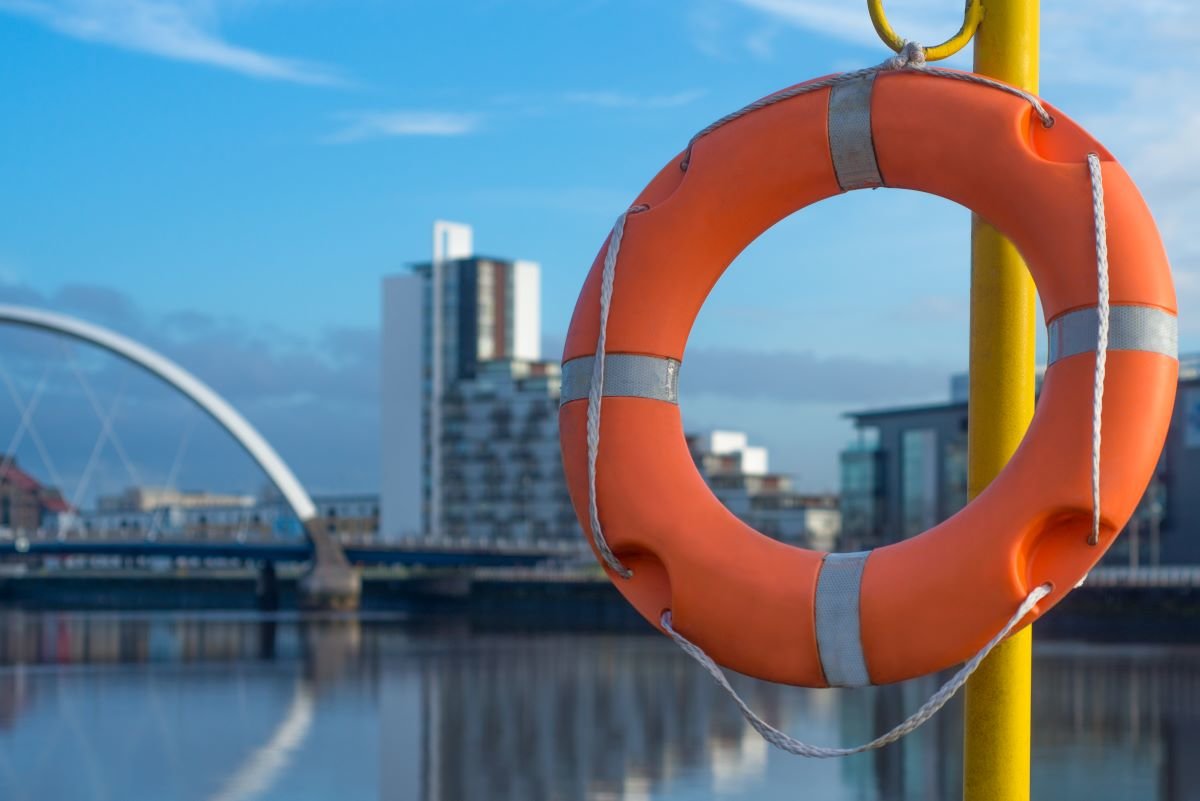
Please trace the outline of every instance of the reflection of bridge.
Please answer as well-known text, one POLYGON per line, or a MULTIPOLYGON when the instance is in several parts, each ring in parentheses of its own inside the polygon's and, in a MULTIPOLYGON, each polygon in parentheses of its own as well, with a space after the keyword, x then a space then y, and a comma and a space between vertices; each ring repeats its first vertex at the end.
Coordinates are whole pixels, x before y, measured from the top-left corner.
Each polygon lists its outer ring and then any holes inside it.
POLYGON ((1131 566, 1104 566, 1093 569, 1086 579, 1084 586, 1094 588, 1200 588, 1200 565, 1131 566))
POLYGON ((20 306, 0 305, 0 323, 25 327, 75 339, 103 349, 149 372, 189 399, 227 431, 254 461, 259 465, 301 522, 312 545, 313 567, 304 580, 303 589, 306 600, 314 605, 348 606, 356 604, 360 591, 359 576, 349 565, 339 543, 320 527, 316 509, 309 495, 280 456, 249 422, 218 394, 186 370, 160 354, 126 337, 106 329, 68 316, 20 306))
MULTIPOLYGON (((952 707, 896 746, 840 762, 799 760, 768 750, 716 684, 664 638, 591 634, 490 633, 466 626, 430 628, 370 617, 86 616, 0 614, 0 797, 75 798, 94 797, 174 797, 180 787, 208 787, 230 799, 251 784, 270 797, 296 797, 295 787, 324 787, 336 779, 341 795, 425 801, 494 801, 737 797, 786 798, 801 786, 814 797, 947 801, 961 797, 961 713, 952 707), (171 667, 142 673, 130 666, 145 662, 171 667), (5 672, 4 664, 58 667, 5 672), (113 666, 99 671, 60 668, 80 664, 113 666), (52 770, 75 759, 79 770, 52 770)), ((1034 796, 1100 800, 1200 801, 1200 763, 1192 757, 1200 729, 1200 650, 1151 645, 1107 647, 1041 642, 1034 661, 1034 796)), ((738 689, 774 723, 797 737, 832 744, 862 742, 911 712, 939 683, 937 676, 889 687, 831 691, 783 688, 734 676, 738 689)))
MULTIPOLYGON (((251 562, 309 562, 314 555, 310 543, 290 539, 238 540, 152 539, 119 539, 40 532, 33 536, 0 541, 0 556, 57 557, 83 556, 96 557, 223 559, 251 562)), ((364 542, 356 544, 342 542, 338 545, 349 564, 361 566, 474 567, 524 567, 555 559, 577 556, 580 552, 575 543, 550 541, 540 544, 507 543, 503 544, 456 543, 443 540, 417 540, 395 544, 364 542)))

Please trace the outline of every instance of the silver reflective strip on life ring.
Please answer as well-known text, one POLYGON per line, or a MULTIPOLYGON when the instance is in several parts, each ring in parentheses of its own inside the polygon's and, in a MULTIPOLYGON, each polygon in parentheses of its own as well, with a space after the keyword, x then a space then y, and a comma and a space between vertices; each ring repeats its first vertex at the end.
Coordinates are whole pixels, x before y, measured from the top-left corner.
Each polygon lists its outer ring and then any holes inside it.
POLYGON ((820 659, 827 683, 832 687, 862 687, 871 683, 863 652, 860 624, 860 597, 863 572, 870 552, 829 553, 823 561, 818 577, 814 605, 815 627, 820 659))
MULTIPOLYGON (((1157 307, 1134 305, 1114 305, 1110 307, 1109 322, 1108 350, 1144 351, 1178 358, 1178 331, 1177 316, 1157 307)), ((1098 342, 1098 311, 1096 307, 1089 307, 1062 314, 1048 325, 1048 349, 1047 364, 1051 365, 1060 359, 1079 354, 1096 352, 1098 342)))
POLYGON ((883 182, 876 158, 871 125, 871 99, 875 76, 871 74, 860 78, 836 84, 830 89, 828 109, 828 135, 833 166, 839 186, 845 191, 856 189, 882 186, 883 182))
MULTIPOLYGON (((678 404, 678 377, 680 362, 674 359, 634 354, 607 353, 604 360, 605 375, 603 395, 607 397, 636 397, 678 404)), ((589 393, 594 364, 594 356, 586 356, 570 360, 562 365, 562 385, 560 405, 571 401, 586 399, 589 393)))

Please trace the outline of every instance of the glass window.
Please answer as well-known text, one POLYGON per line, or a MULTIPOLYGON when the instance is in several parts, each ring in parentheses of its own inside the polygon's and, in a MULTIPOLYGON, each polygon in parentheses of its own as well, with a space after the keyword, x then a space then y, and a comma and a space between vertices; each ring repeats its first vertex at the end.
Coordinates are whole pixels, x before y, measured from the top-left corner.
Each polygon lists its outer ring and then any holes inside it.
POLYGON ((901 465, 902 537, 911 537, 936 525, 938 521, 937 506, 937 435, 933 429, 911 429, 903 432, 901 438, 901 465))
POLYGON ((876 543, 877 536, 879 503, 882 487, 882 476, 880 468, 880 454, 877 449, 853 446, 841 454, 841 490, 840 507, 842 515, 842 531, 847 547, 873 547, 876 543))
POLYGON ((955 437, 946 443, 943 454, 943 476, 942 483, 945 494, 945 505, 944 514, 949 517, 967 505, 968 495, 967 472, 967 442, 965 437, 955 437))

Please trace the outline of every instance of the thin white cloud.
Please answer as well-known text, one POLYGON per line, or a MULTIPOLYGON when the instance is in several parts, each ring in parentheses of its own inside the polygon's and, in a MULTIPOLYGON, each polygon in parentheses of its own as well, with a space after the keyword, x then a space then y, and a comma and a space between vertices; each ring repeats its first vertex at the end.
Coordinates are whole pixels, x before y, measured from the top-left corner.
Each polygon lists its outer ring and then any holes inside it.
POLYGON ((738 4, 755 10, 794 26, 823 33, 842 40, 859 44, 871 44, 878 41, 867 17, 865 9, 859 4, 840 2, 823 2, 819 0, 732 0, 738 4))
POLYGON ((744 44, 746 50, 759 59, 765 61, 772 59, 774 55, 774 44, 780 30, 779 26, 769 25, 753 32, 745 37, 744 44))
POLYGON ((326 144, 343 144, 373 139, 416 136, 439 137, 467 135, 478 130, 481 121, 479 115, 465 113, 395 110, 388 111, 375 110, 367 111, 346 112, 338 115, 343 124, 341 128, 324 138, 326 144))
POLYGON ((694 89, 665 95, 638 95, 616 91, 574 91, 565 93, 562 98, 569 103, 608 108, 657 109, 678 108, 689 104, 704 96, 704 90, 694 89))
POLYGON ((266 54, 225 40, 217 30, 218 17, 215 4, 183 0, 0 0, 0 11, 32 19, 65 36, 174 60, 207 65, 262 79, 326 85, 339 84, 344 82, 335 70, 318 64, 266 54))
MULTIPOLYGON (((692 44, 699 51, 715 59, 726 61, 747 55, 761 61, 771 60, 775 54, 775 41, 781 32, 789 28, 817 34, 822 37, 853 45, 882 48, 864 7, 841 0, 706 0, 693 4, 687 19, 688 34, 692 44), (749 15, 735 13, 740 10, 749 11, 749 15)), ((938 30, 938 12, 945 14, 944 0, 911 0, 905 6, 905 23, 916 23, 916 34, 929 30, 938 30)))
POLYGON ((702 53, 712 58, 724 61, 729 60, 726 38, 724 34, 725 22, 722 8, 709 0, 708 2, 691 4, 686 17, 686 29, 693 46, 702 53))
POLYGON ((1200 91, 1190 83, 1194 68, 1190 63, 1173 70, 1165 70, 1136 78, 1130 91, 1101 113, 1081 115, 1081 121, 1104 140, 1137 183, 1155 216, 1172 264, 1180 308, 1180 324, 1184 347, 1190 350, 1200 347, 1200 287, 1200 246, 1195 237, 1195 221, 1200 214, 1200 154, 1195 145, 1200 136, 1200 91))

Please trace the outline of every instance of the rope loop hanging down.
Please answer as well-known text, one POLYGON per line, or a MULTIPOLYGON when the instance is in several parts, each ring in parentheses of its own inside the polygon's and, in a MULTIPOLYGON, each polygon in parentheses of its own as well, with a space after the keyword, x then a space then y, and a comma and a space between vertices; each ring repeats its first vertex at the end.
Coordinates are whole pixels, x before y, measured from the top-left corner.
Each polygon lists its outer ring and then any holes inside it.
POLYGON ((1110 306, 1107 228, 1104 200, 1103 175, 1099 155, 1091 153, 1086 157, 1091 186, 1097 271, 1097 315, 1098 321, 1096 359, 1094 373, 1092 423, 1092 527, 1088 540, 1089 545, 1096 546, 1099 542, 1101 531, 1101 449, 1103 398, 1110 325, 1110 306))
POLYGON ((632 571, 620 561, 611 549, 604 535, 599 516, 596 487, 602 403, 605 372, 606 332, 615 278, 615 272, 627 216, 648 210, 648 205, 634 205, 620 214, 613 226, 606 251, 601 279, 598 336, 587 402, 586 434, 587 438, 587 470, 589 509, 589 521, 593 542, 607 566, 624 579, 632 578, 632 571))
MULTIPOLYGON (((930 61, 942 60, 954 55, 967 45, 974 35, 983 18, 984 12, 981 0, 966 0, 963 23, 960 28, 952 37, 937 45, 927 48, 923 48, 925 60, 930 61)), ((867 0, 867 6, 872 23, 881 40, 894 51, 900 52, 908 42, 897 34, 889 22, 883 7, 883 0, 867 0)))
POLYGON ((940 710, 966 682, 992 650, 1009 635, 1042 598, 1053 590, 1050 584, 1042 584, 1032 589, 1007 622, 979 652, 969 660, 928 699, 916 712, 884 734, 866 743, 850 747, 830 747, 813 745, 799 741, 773 727, 756 714, 733 688, 724 672, 704 651, 673 628, 671 612, 665 610, 659 623, 682 650, 703 666, 734 701, 747 721, 766 742, 790 754, 812 758, 831 758, 844 757, 878 749, 897 741, 921 726, 940 710))

